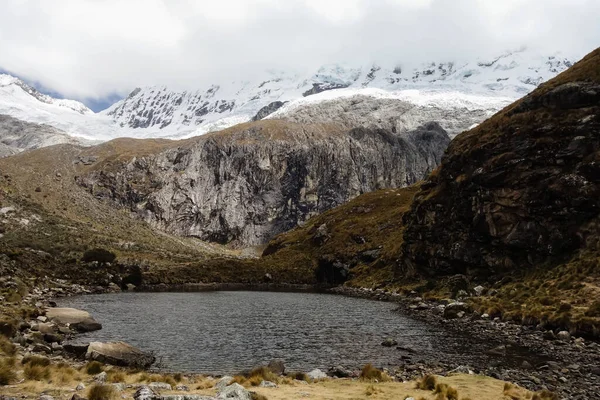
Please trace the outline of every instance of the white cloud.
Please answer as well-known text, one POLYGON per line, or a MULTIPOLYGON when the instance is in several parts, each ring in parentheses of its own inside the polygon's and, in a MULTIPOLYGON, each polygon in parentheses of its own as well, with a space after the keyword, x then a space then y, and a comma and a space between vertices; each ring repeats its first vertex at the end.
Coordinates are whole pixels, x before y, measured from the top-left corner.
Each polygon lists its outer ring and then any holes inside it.
POLYGON ((600 0, 227 0, 201 1, 179 0, 4 0, 0 17, 0 67, 40 83, 50 89, 75 98, 101 98, 115 92, 125 94, 134 87, 152 84, 167 84, 182 88, 198 87, 220 78, 242 79, 267 68, 311 68, 324 63, 340 61, 355 63, 424 61, 432 59, 460 59, 487 56, 524 45, 535 47, 544 52, 563 50, 579 56, 600 45, 600 0))

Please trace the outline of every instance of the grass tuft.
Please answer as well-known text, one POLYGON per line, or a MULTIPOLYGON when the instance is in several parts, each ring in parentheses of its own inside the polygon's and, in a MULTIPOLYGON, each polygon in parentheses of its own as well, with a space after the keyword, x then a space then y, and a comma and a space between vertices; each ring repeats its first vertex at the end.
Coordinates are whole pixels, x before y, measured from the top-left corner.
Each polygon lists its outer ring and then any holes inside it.
POLYGON ((88 400, 112 400, 118 398, 116 390, 112 386, 108 385, 94 385, 89 388, 88 393, 88 400))
POLYGON ((416 388, 416 389, 433 391, 436 387, 437 383, 436 377, 433 375, 426 375, 421 378, 421 379, 417 381, 416 388))
POLYGON ((95 375, 101 373, 103 370, 103 364, 97 361, 91 361, 85 367, 87 374, 91 375, 95 375))

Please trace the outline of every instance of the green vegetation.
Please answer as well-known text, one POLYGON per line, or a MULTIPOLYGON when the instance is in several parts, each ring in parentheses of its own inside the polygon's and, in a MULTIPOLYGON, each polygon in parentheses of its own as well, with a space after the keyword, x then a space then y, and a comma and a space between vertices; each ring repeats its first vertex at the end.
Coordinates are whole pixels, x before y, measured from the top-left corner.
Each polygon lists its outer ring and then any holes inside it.
POLYGON ((316 279, 316 273, 320 265, 327 265, 337 261, 350 266, 350 274, 347 284, 352 286, 375 287, 383 286, 393 281, 393 266, 401 248, 403 230, 402 217, 409 208, 413 197, 419 188, 417 184, 407 188, 382 190, 361 195, 349 202, 310 219, 305 225, 278 236, 269 243, 264 252, 260 263, 268 266, 268 272, 272 274, 275 280, 289 282, 302 282, 302 276, 316 279))

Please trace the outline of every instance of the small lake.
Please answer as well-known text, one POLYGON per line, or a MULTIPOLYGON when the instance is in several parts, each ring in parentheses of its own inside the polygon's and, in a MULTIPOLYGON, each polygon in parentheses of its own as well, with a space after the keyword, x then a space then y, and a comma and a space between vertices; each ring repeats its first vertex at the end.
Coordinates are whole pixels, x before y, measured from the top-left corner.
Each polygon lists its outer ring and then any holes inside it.
POLYGON ((162 369, 212 374, 236 373, 276 359, 284 359, 287 370, 307 371, 316 368, 326 369, 335 365, 356 369, 369 362, 379 367, 391 367, 405 364, 407 359, 420 360, 438 356, 463 358, 470 347, 479 357, 482 353, 471 346, 472 341, 467 338, 449 337, 448 333, 395 312, 395 304, 328 294, 230 291, 188 293, 126 293, 93 295, 59 299, 59 306, 84 309, 103 325, 102 330, 77 336, 76 342, 123 340, 146 351, 153 351, 161 361, 160 365, 162 369), (402 346, 416 350, 408 355, 404 351, 381 346, 381 342, 387 337, 394 338, 402 346))

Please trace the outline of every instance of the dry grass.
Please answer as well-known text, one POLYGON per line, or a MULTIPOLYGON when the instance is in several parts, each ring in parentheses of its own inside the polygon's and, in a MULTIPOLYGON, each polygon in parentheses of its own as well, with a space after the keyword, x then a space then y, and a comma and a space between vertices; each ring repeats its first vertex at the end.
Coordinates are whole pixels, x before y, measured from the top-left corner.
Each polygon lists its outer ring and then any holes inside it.
POLYGON ((370 364, 366 364, 362 369, 360 375, 360 379, 367 381, 373 381, 382 382, 390 380, 390 379, 384 372, 370 364))
POLYGON ((51 371, 49 367, 45 366, 26 364, 23 369, 24 377, 29 380, 42 381, 46 381, 50 379, 51 375, 51 371))
POLYGON ((2 358, 0 361, 0 385, 8 385, 14 381, 17 376, 15 370, 15 364, 16 362, 14 358, 2 358))
POLYGON ((111 400, 116 399, 119 397, 117 392, 112 386, 108 385, 100 385, 96 384, 89 388, 87 396, 88 400, 111 400))

